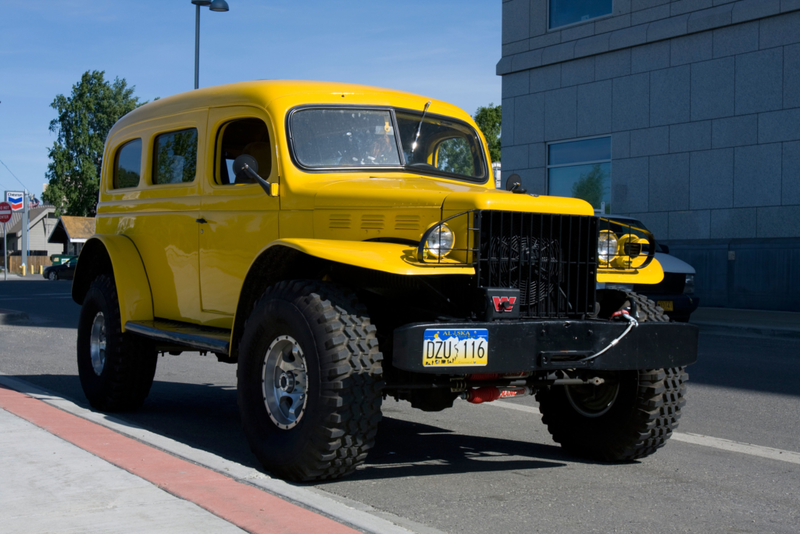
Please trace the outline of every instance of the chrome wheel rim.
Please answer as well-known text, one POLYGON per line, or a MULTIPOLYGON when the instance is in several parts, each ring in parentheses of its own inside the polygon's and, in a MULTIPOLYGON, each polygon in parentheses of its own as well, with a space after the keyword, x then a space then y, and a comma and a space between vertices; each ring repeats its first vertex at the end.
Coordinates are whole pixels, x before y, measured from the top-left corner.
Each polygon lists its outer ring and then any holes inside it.
POLYGON ((589 385, 573 386, 565 386, 566 394, 568 400, 571 406, 580 414, 586 417, 593 418, 599 417, 607 413, 613 406, 619 393, 619 381, 610 382, 606 382, 598 386, 589 385))
POLYGON ((98 312, 95 317, 91 326, 90 341, 90 354, 92 367, 96 375, 100 376, 104 368, 106 357, 106 333, 104 316, 102 312, 98 312))
POLYGON ((284 430, 291 429, 301 421, 305 410, 307 399, 308 376, 306 363, 302 349, 296 340, 290 336, 279 336, 270 345, 266 353, 262 370, 262 391, 264 403, 269 416, 275 425, 284 430))

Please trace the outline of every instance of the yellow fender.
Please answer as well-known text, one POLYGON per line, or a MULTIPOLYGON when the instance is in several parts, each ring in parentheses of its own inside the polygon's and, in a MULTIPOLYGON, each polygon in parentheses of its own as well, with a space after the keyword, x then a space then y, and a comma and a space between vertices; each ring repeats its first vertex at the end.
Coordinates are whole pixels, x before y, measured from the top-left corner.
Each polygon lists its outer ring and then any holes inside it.
POLYGON ((99 235, 95 234, 84 246, 77 265, 72 288, 73 299, 81 305, 90 285, 95 276, 103 272, 99 270, 104 262, 103 251, 111 263, 118 297, 122 332, 127 321, 153 320, 153 302, 149 281, 139 252, 132 240, 124 235, 99 235))
POLYGON ((637 269, 627 269, 623 270, 615 269, 598 269, 597 282, 610 283, 639 284, 656 284, 662 281, 664 277, 663 269, 659 262, 654 258, 648 265, 643 268, 637 269))
POLYGON ((293 238, 278 240, 270 244, 268 248, 275 246, 285 246, 315 257, 335 262, 378 271, 401 275, 475 274, 474 268, 470 266, 451 266, 446 263, 436 264, 427 264, 419 263, 416 258, 416 246, 380 242, 293 238))

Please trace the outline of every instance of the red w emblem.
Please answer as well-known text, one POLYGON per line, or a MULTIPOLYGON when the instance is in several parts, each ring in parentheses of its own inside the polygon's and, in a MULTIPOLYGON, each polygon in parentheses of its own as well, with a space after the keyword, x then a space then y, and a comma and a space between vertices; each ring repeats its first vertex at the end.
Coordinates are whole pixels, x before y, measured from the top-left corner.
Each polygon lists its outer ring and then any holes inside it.
POLYGON ((492 298, 496 312, 500 313, 512 311, 514 305, 517 297, 500 297, 494 296, 492 298))

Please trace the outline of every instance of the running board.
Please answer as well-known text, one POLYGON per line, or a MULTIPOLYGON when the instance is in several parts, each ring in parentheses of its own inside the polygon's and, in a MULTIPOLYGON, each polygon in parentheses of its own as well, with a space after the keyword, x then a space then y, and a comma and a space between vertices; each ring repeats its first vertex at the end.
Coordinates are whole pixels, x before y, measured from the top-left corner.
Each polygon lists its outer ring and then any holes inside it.
POLYGON ((198 350, 223 354, 227 356, 229 352, 230 331, 226 329, 207 327, 174 321, 159 320, 151 321, 128 321, 125 325, 125 330, 147 338, 178 345, 198 350))

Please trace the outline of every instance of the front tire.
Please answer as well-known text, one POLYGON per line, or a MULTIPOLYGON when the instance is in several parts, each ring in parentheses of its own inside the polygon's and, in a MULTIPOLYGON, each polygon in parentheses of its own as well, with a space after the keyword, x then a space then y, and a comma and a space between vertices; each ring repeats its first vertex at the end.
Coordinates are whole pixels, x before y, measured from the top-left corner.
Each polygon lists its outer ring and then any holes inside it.
POLYGON ((48 279, 52 281, 58 280, 58 277, 56 273, 52 271, 48 273, 48 279))
POLYGON ((157 361, 157 352, 149 341, 129 333, 122 333, 118 298, 113 278, 108 275, 102 275, 93 281, 83 303, 78 326, 77 359, 80 381, 86 397, 94 408, 109 412, 134 410, 140 407, 149 393, 154 377, 157 361))
POLYGON ((282 478, 294 481, 307 481, 338 478, 349 474, 362 464, 373 444, 381 416, 382 356, 379 352, 375 326, 371 324, 365 308, 351 290, 332 284, 313 281, 280 282, 268 289, 257 303, 246 324, 240 347, 238 377, 238 400, 243 427, 252 451, 267 470, 282 478))
POLYGON ((537 395, 543 420, 555 441, 572 454, 589 459, 615 462, 632 460, 648 456, 664 445, 677 426, 685 400, 685 382, 689 377, 682 368, 627 371, 604 375, 606 382, 599 386, 555 386, 539 391, 537 395))
MULTIPOLYGON (((677 368, 653 369, 598 373, 605 381, 602 385, 552 386, 541 390, 536 394, 543 420, 554 440, 570 453, 589 459, 615 462, 632 460, 648 456, 664 445, 678 425, 685 399, 687 375, 682 366, 677 368)), ((627 291, 628 304, 636 301, 639 322, 669 322, 668 318, 661 308, 645 297, 627 291)))

